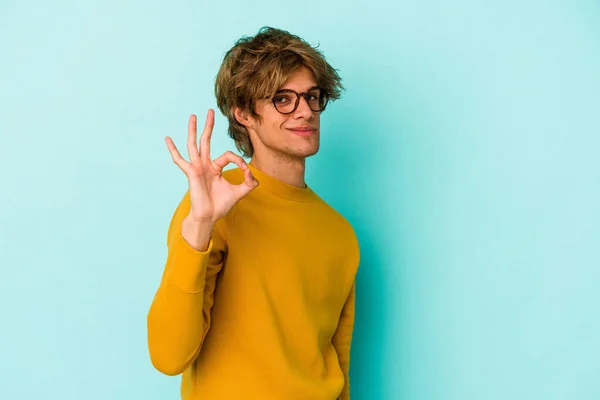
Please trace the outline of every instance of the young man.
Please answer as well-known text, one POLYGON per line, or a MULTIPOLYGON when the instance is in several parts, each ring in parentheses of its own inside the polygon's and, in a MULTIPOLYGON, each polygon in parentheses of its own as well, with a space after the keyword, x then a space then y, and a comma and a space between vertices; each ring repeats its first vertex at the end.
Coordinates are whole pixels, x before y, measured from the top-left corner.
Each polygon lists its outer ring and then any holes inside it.
POLYGON ((247 165, 241 156, 228 152, 213 160, 209 153, 215 112, 209 110, 198 148, 195 115, 189 119, 187 148, 190 160, 184 160, 170 138, 166 141, 174 161, 188 178, 189 188, 173 215, 168 234, 168 252, 165 270, 147 317, 149 351, 154 367, 168 375, 182 374, 181 395, 184 400, 284 399, 321 400, 349 399, 349 376, 350 350, 354 321, 355 279, 359 262, 359 245, 352 226, 305 183, 305 159, 319 151, 321 114, 330 100, 339 99, 342 87, 340 78, 321 53, 298 37, 277 29, 263 27, 255 37, 242 38, 226 54, 216 79, 215 90, 218 105, 229 121, 229 132, 239 150, 251 160, 247 165), (229 163, 237 164, 237 169, 222 170, 229 163))

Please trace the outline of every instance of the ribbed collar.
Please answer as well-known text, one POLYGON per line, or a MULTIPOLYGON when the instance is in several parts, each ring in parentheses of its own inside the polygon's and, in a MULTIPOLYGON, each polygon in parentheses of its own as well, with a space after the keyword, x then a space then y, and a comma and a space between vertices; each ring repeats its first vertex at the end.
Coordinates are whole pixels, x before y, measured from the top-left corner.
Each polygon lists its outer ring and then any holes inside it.
POLYGON ((257 189, 263 189, 276 196, 294 201, 303 202, 314 200, 318 197, 316 194, 308 185, 304 188, 300 188, 296 186, 281 181, 269 175, 250 164, 248 164, 253 175, 259 182, 259 185, 257 189))

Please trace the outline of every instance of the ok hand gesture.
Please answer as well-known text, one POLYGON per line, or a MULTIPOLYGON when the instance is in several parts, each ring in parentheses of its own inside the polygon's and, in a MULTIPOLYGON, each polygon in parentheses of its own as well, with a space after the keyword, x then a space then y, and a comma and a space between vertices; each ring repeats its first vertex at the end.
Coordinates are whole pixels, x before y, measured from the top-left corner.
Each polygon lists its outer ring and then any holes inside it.
POLYGON ((190 161, 186 161, 181 155, 170 137, 166 137, 166 143, 175 164, 186 174, 189 183, 190 203, 190 214, 187 216, 196 222, 206 222, 213 223, 227 214, 236 203, 251 191, 258 186, 258 182, 252 175, 248 166, 242 158, 229 150, 213 161, 210 155, 210 141, 214 124, 214 110, 209 109, 204 128, 200 140, 200 148, 197 144, 197 122, 195 114, 190 116, 188 127, 188 133, 187 148, 190 161), (235 163, 240 169, 244 171, 245 181, 238 185, 233 185, 223 178, 222 173, 223 168, 230 163, 235 163))

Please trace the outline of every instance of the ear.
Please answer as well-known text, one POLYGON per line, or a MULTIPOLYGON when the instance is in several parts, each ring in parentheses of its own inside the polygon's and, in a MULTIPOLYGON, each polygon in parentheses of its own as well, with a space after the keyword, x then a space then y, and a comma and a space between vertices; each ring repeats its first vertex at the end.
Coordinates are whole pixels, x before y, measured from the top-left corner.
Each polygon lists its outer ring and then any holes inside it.
POLYGON ((234 107, 234 115, 236 119, 239 123, 247 128, 251 128, 253 124, 253 118, 246 112, 242 110, 238 107, 234 107))

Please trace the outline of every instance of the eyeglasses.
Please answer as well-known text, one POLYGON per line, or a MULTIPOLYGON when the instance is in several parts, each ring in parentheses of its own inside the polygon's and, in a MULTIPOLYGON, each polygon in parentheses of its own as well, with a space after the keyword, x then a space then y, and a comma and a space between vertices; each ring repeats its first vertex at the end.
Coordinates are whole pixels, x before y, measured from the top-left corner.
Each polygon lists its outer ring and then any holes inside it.
POLYGON ((308 92, 298 93, 290 89, 284 89, 277 91, 275 95, 271 99, 277 111, 283 114, 292 114, 297 108, 300 101, 300 97, 304 97, 311 110, 315 112, 323 112, 329 100, 327 93, 319 87, 313 87, 308 92))

